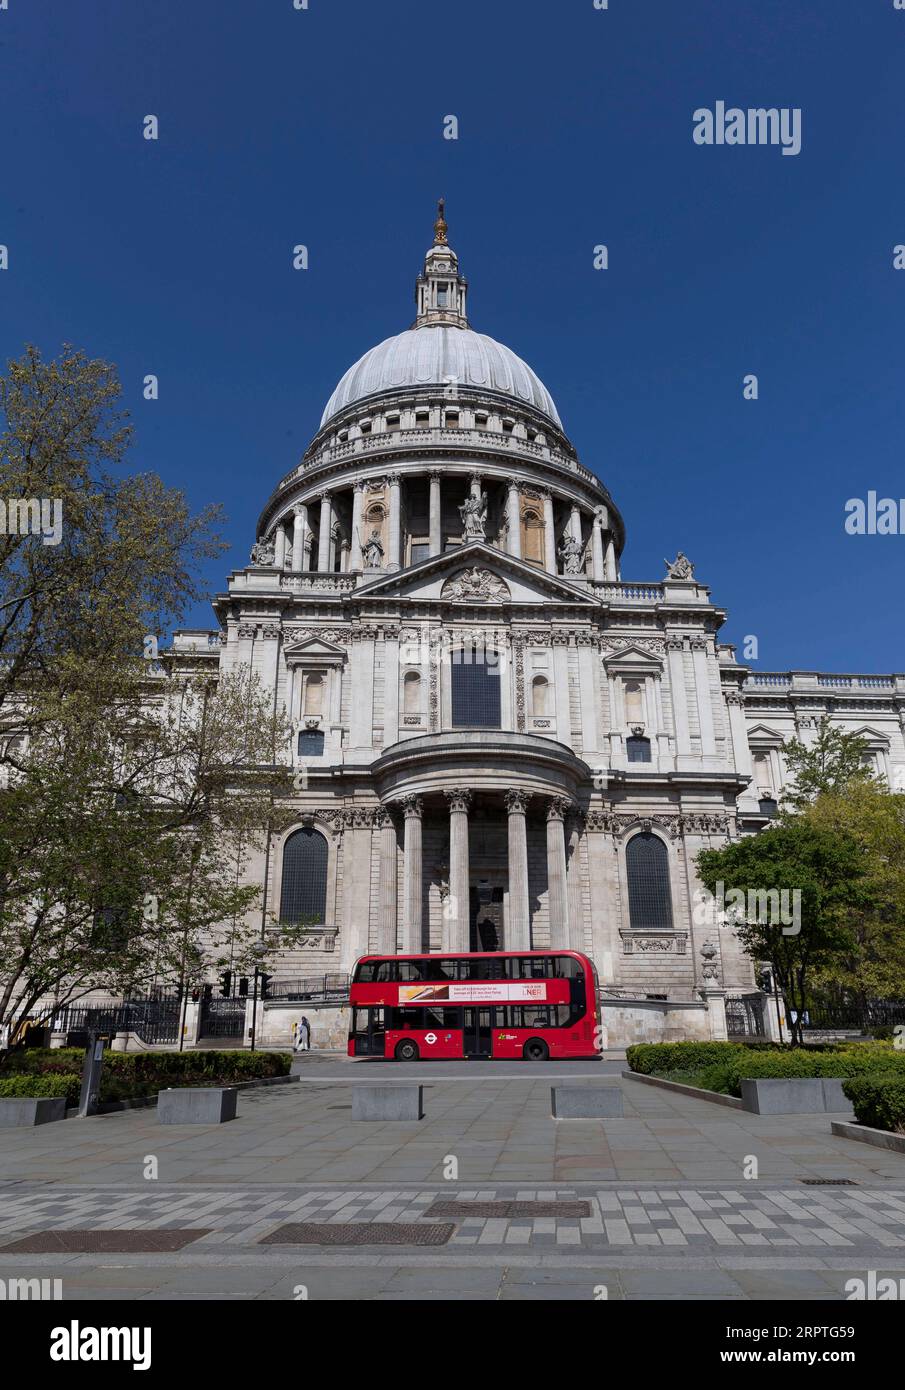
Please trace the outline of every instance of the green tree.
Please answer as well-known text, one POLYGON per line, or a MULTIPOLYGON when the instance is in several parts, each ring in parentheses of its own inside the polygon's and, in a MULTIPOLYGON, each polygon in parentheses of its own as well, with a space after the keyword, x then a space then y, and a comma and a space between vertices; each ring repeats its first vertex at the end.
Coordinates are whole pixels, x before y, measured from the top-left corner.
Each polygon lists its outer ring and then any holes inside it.
POLYGON ((871 885, 868 905, 851 907, 847 923, 853 936, 853 948, 828 961, 814 974, 815 989, 837 1000, 854 1001, 862 1005, 875 998, 905 999, 905 795, 892 793, 875 781, 853 780, 835 791, 821 793, 802 815, 818 829, 846 836, 858 846, 865 864, 865 880, 871 885))
POLYGON ((819 721, 814 742, 808 746, 796 738, 785 742, 783 753, 795 784, 783 795, 783 810, 795 812, 805 809, 819 794, 836 792, 853 783, 863 783, 875 780, 862 761, 869 746, 863 738, 846 732, 833 725, 829 717, 825 715, 819 721))
POLYGON ((869 878, 863 854, 854 839, 835 830, 821 828, 802 817, 715 850, 701 851, 696 860, 699 878, 710 894, 731 901, 732 889, 744 894, 744 905, 722 929, 735 930, 746 953, 756 961, 770 963, 790 1010, 798 1015, 791 1028, 794 1041, 802 1042, 802 1013, 807 1004, 811 975, 856 946, 848 918, 853 910, 869 912, 876 902, 876 886, 869 878), (797 922, 788 925, 764 909, 764 894, 784 890, 791 895, 787 901, 797 922))
MULTIPOLYGON (((26 749, 0 798, 0 1021, 13 1031, 41 1002, 62 1004, 98 987, 118 995, 143 990, 154 980, 186 988, 203 974, 206 961, 225 959, 237 969, 262 962, 268 948, 259 884, 247 881, 249 857, 262 848, 269 828, 280 829, 279 797, 289 788, 289 726, 255 675, 244 670, 213 681, 150 680, 142 662, 135 662, 133 686, 127 688, 122 668, 116 698, 101 707, 92 692, 36 692, 37 718, 26 749)), ((292 929, 281 933, 280 944, 292 944, 292 929)))
POLYGON ((0 762, 16 747, 13 737, 34 726, 39 706, 26 696, 35 688, 108 692, 116 686, 120 665, 143 653, 145 635, 161 638, 203 594, 198 577, 200 563, 225 549, 215 530, 220 508, 210 507, 193 516, 182 491, 166 487, 154 473, 126 475, 122 468, 132 434, 127 418, 119 409, 120 387, 113 367, 66 346, 57 359, 45 362, 32 346, 0 376, 0 498, 8 510, 6 530, 0 533, 0 736, 0 762), (21 533, 20 515, 36 516, 42 500, 60 520, 60 532, 46 545, 39 534, 21 533), (10 501, 36 506, 10 507, 10 501))

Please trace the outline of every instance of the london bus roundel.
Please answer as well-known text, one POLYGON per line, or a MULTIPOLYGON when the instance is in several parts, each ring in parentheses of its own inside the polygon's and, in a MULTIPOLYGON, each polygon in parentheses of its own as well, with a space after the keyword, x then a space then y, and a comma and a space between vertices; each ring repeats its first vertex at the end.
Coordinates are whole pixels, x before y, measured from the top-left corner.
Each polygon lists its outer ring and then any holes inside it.
POLYGON ((596 970, 587 956, 564 948, 552 951, 482 952, 454 955, 364 956, 354 965, 350 987, 351 1024, 348 1047, 349 1056, 394 1058, 398 1055, 409 1060, 428 1055, 431 1060, 473 1058, 526 1060, 600 1057, 601 1029, 596 970))

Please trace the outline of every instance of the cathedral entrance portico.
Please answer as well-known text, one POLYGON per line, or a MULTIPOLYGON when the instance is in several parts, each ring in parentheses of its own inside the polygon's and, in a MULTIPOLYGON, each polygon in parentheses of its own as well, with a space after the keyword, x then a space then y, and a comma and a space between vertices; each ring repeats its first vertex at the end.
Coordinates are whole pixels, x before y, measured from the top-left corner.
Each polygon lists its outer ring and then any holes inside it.
MULTIPOLYGON (((402 740, 386 749, 373 767, 383 806, 401 823, 403 860, 400 921, 394 924, 395 900, 389 882, 381 882, 381 940, 396 940, 401 951, 431 950, 532 949, 532 890, 529 857, 534 862, 534 894, 545 898, 548 944, 566 947, 570 941, 566 865, 565 819, 577 802, 581 785, 589 780, 589 769, 571 750, 549 738, 497 730, 458 730, 402 740), (442 864, 424 852, 425 836, 436 845, 438 822, 447 821, 439 836, 442 864), (432 884, 442 894, 439 926, 431 917, 432 884)), ((380 872, 386 879, 395 872, 395 860, 383 855, 380 872)))

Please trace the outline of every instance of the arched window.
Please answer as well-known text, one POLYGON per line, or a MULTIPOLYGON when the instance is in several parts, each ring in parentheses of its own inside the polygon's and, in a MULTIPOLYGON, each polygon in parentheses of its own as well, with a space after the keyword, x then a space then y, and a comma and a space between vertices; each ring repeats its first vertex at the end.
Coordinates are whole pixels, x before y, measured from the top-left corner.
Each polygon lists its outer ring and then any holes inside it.
POLYGON ((500 660, 498 654, 474 645, 467 646, 453 651, 451 658, 451 687, 452 723, 454 727, 479 728, 501 728, 500 660))
POLYGON ((327 840, 319 832, 306 828, 291 833, 284 846, 282 866, 280 921, 289 924, 321 924, 325 920, 327 877, 327 840))
POLYGON ((419 674, 415 672, 409 672, 405 675, 403 684, 404 696, 403 707, 405 715, 416 715, 420 713, 420 694, 421 680, 419 674))
POLYGON ((637 681, 625 681, 624 688, 625 722, 630 726, 634 724, 643 724, 645 719, 643 693, 641 684, 637 681))
POLYGON ((626 849, 630 927, 642 930, 672 929, 673 923, 670 887, 669 856, 665 843, 652 833, 638 833, 629 840, 626 849))
POLYGON ((769 753, 761 752, 754 755, 754 778, 757 790, 772 795, 773 787, 772 769, 769 753))
POLYGON ((324 684, 322 676, 318 674, 308 675, 305 682, 303 714, 308 717, 316 717, 321 715, 323 711, 323 690, 324 684))
POLYGON ((544 529, 542 517, 535 511, 529 509, 524 512, 521 519, 522 535, 522 556, 527 562, 542 565, 545 559, 544 550, 544 529))
POLYGON ((544 676, 538 675, 532 680, 532 713, 533 717, 546 716, 549 712, 547 707, 548 697, 548 682, 544 676))
POLYGON ((631 736, 626 739, 627 762, 632 763, 648 763, 652 762, 650 740, 641 736, 631 736))

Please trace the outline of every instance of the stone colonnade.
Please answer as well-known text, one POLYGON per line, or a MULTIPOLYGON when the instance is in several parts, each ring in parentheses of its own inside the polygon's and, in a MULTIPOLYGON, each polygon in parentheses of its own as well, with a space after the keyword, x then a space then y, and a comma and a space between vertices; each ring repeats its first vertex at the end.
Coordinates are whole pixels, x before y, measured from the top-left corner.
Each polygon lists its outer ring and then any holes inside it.
MULTIPOLYGON (((537 797, 517 788, 503 793, 507 820, 509 909, 505 950, 531 950, 527 823, 527 811, 532 800, 543 805, 545 811, 550 945, 553 949, 570 947, 570 907, 567 880, 565 820, 573 806, 568 797, 537 797)), ((449 889, 446 907, 445 950, 460 953, 470 950, 470 906, 469 815, 475 796, 470 789, 454 789, 443 792, 449 815, 449 889)), ((412 794, 389 804, 403 813, 403 880, 401 930, 398 949, 404 953, 420 953, 423 948, 423 875, 422 832, 425 798, 412 794)), ((394 830, 388 816, 381 833, 378 937, 381 953, 393 954, 397 937, 396 859, 391 849, 394 830)))
MULTIPOLYGON (((387 496, 387 548, 377 567, 396 572, 406 564, 402 520, 404 483, 424 475, 392 472, 375 479, 357 479, 352 485, 319 494, 297 505, 277 521, 273 534, 275 568, 299 572, 360 572, 370 567, 363 552, 365 495, 369 486, 385 488, 387 496), (351 509, 343 512, 338 505, 339 494, 351 492, 351 509)), ((567 498, 557 499, 567 512, 561 522, 562 540, 575 542, 579 552, 587 545, 590 551, 590 575, 596 581, 615 581, 618 577, 618 562, 608 514, 604 505, 591 509, 567 498)), ((579 561, 566 557, 561 568, 558 561, 554 499, 550 492, 511 480, 505 486, 506 552, 522 559, 521 494, 536 498, 543 517, 543 568, 549 573, 584 574, 579 561)), ((441 525, 443 474, 435 468, 429 472, 428 554, 435 557, 443 552, 444 538, 441 525)), ((483 484, 500 480, 471 474, 470 493, 479 496, 483 484)), ((451 480, 461 481, 461 475, 449 474, 451 480)))

